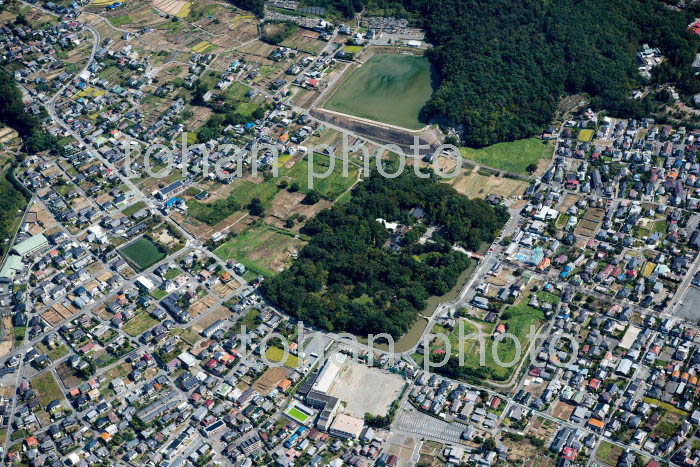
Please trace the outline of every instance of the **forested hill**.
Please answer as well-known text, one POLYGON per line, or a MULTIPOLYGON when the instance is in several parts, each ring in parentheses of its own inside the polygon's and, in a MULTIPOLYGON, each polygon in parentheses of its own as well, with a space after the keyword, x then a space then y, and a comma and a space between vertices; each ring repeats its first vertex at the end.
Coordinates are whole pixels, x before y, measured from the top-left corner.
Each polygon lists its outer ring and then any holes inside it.
POLYGON ((641 84, 635 55, 643 42, 660 49, 669 61, 657 69, 653 81, 675 83, 686 96, 700 91, 700 86, 690 67, 700 40, 685 29, 700 10, 698 5, 683 11, 672 10, 659 0, 310 0, 306 3, 326 6, 330 10, 347 16, 363 10, 371 13, 405 15, 425 28, 430 42, 436 46, 431 58, 441 73, 441 86, 424 109, 428 115, 447 122, 464 124, 465 143, 472 146, 481 146, 538 134, 551 119, 561 96, 567 93, 590 93, 594 106, 629 116, 648 115, 648 102, 629 100, 630 90, 641 84))
POLYGON ((630 90, 640 84, 636 54, 643 42, 659 48, 670 62, 661 69, 664 80, 671 77, 688 93, 699 92, 700 88, 690 66, 698 47, 697 37, 685 31, 690 19, 686 14, 672 10, 657 0, 444 0, 429 3, 429 16, 425 23, 430 39, 437 45, 433 58, 442 74, 441 86, 427 106, 430 115, 443 115, 464 125, 467 144, 478 146, 525 137, 539 132, 551 119, 560 97, 565 93, 590 93, 595 107, 635 116, 645 115, 647 103, 629 100, 630 90))
POLYGON ((469 200, 435 178, 420 179, 410 172, 393 179, 380 176, 375 173, 353 189, 351 202, 335 205, 308 222, 301 232, 312 236, 310 243, 302 249, 290 268, 263 282, 261 291, 271 300, 287 312, 308 324, 338 332, 345 331, 360 335, 385 332, 397 337, 405 333, 413 323, 431 295, 444 295, 456 285, 458 276, 469 266, 469 257, 451 247, 456 243, 474 251, 484 242, 490 243, 509 217, 504 207, 495 208, 483 200, 469 200), (411 229, 400 239, 391 239, 390 233, 376 218, 397 222, 411 229), (428 224, 440 226, 429 241, 418 241, 426 233, 428 224), (420 222, 410 212, 415 207, 423 208, 426 217, 420 222), (387 245, 390 240, 401 245, 398 250, 387 245))

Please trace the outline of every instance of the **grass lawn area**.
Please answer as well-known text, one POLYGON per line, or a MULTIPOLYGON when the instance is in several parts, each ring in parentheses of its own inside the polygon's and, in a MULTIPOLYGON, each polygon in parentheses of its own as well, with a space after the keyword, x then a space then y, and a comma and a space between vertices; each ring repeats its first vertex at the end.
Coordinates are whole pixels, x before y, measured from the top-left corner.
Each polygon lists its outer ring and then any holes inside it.
MULTIPOLYGON (((530 308, 526 302, 520 305, 509 307, 503 315, 509 318, 500 322, 506 325, 508 332, 516 336, 521 346, 520 360, 528 355, 527 350, 529 343, 527 336, 532 324, 537 329, 544 320, 544 315, 541 311, 530 308)), ((494 341, 492 336, 496 325, 489 323, 479 323, 484 337, 485 366, 491 369, 494 378, 502 381, 508 379, 518 365, 516 364, 510 367, 503 367, 496 362, 493 356, 494 341)), ((464 358, 466 367, 475 369, 480 368, 480 356, 481 350, 477 339, 465 339, 464 346, 464 358)), ((496 349, 499 360, 508 365, 516 358, 516 345, 510 337, 499 342, 496 349)), ((452 331, 436 325, 433 329, 433 333, 443 333, 447 335, 450 341, 452 352, 456 352, 459 347, 459 327, 452 331)), ((476 326, 464 321, 464 337, 477 332, 476 326)), ((430 353, 434 352, 443 346, 442 339, 438 339, 435 344, 431 346, 430 353)))
POLYGON ((542 158, 549 158, 553 155, 554 146, 535 138, 531 138, 510 142, 500 143, 483 148, 477 149, 462 147, 461 152, 463 158, 479 163, 484 164, 497 169, 526 174, 527 172, 526 168, 531 164, 536 164, 542 158))
POLYGON ((297 421, 301 424, 305 423, 310 417, 306 414, 297 408, 295 407, 290 407, 285 413, 297 421))
POLYGON ((623 452, 622 448, 603 440, 596 453, 596 457, 607 464, 612 465, 617 465, 617 462, 623 452))
POLYGON ((31 385, 37 394, 40 403, 43 409, 51 402, 55 400, 59 400, 65 398, 58 384, 50 371, 47 371, 31 380, 31 385))
POLYGON ((591 142, 593 138, 595 133, 593 129, 581 129, 578 135, 578 140, 582 142, 591 142))
POLYGON ((247 331, 251 331, 256 329, 260 324, 260 311, 254 308, 253 308, 242 318, 238 321, 238 333, 240 334, 243 325, 245 325, 247 331))
POLYGON ((669 439, 673 437, 682 423, 684 419, 680 414, 665 410, 659 422, 653 430, 653 434, 654 434, 664 439, 669 439))
MULTIPOLYGON (((259 198, 266 209, 270 208, 273 200, 280 190, 279 185, 281 180, 287 181, 290 185, 295 182, 299 184, 299 192, 308 193, 311 188, 308 183, 309 175, 309 164, 308 155, 303 158, 299 160, 290 168, 280 167, 278 177, 258 183, 245 179, 235 181, 232 189, 228 196, 229 200, 236 201, 233 205, 216 204, 212 202, 206 203, 191 199, 187 201, 189 216, 210 225, 215 225, 236 212, 236 208, 244 211, 253 198, 259 198)), ((357 179, 358 171, 357 166, 350 164, 348 168, 348 177, 343 176, 342 162, 334 159, 333 170, 327 177, 316 176, 313 181, 312 187, 328 200, 333 201, 350 188, 357 179)), ((327 155, 315 154, 313 162, 313 174, 324 174, 330 168, 331 160, 327 155)), ((280 163, 288 156, 282 155, 279 159, 280 163)))
POLYGON ((67 183, 67 184, 60 185, 55 187, 55 190, 62 196, 66 196, 68 192, 76 188, 76 186, 75 185, 71 183, 67 183))
POLYGON ((141 237, 120 249, 120 253, 132 264, 136 266, 140 270, 146 269, 166 257, 165 249, 156 244, 147 238, 141 237))
MULTIPOLYGON (((270 361, 278 363, 281 362, 284 357, 284 350, 280 348, 276 347, 270 347, 266 352, 266 358, 270 361)), ((293 369, 298 367, 299 359, 296 355, 289 354, 284 364, 286 366, 293 369)))
POLYGON ((197 342, 202 338, 198 333, 194 331, 190 328, 177 328, 171 332, 178 336, 182 339, 186 341, 193 346, 197 342))
MULTIPOLYGON (((334 158, 333 171, 329 176, 325 177, 315 176, 312 188, 319 192, 328 200, 333 201, 350 188, 357 179, 358 168, 351 164, 348 167, 348 177, 343 176, 343 162, 334 158)), ((285 179, 290 183, 297 182, 300 186, 300 191, 304 193, 308 192, 311 188, 308 183, 309 173, 309 159, 307 155, 304 158, 296 162, 292 168, 287 170, 280 169, 279 174, 281 179, 285 179)), ((329 168, 331 164, 331 160, 328 156, 320 154, 315 154, 313 158, 313 173, 318 174, 324 174, 329 168)))
POLYGON ((146 206, 145 202, 143 201, 139 201, 135 203, 126 207, 122 210, 122 214, 126 216, 130 216, 146 206))
POLYGON ((37 344, 37 348, 48 356, 52 360, 50 361, 55 361, 61 358, 70 353, 69 348, 65 344, 61 344, 50 349, 43 344, 37 344))
POLYGON ((178 268, 172 268, 168 270, 168 271, 165 275, 165 279, 170 280, 172 280, 176 278, 182 274, 182 271, 178 268))
POLYGON ((561 299, 558 296, 545 291, 539 291, 538 293, 537 291, 537 296, 538 300, 542 301, 547 303, 556 304, 560 303, 561 299))
POLYGON ((154 289, 150 294, 151 296, 157 300, 161 300, 167 296, 168 294, 169 293, 164 290, 160 289, 154 289))
POLYGON ((21 430, 14 431, 11 435, 10 439, 13 441, 19 440, 20 439, 29 437, 30 433, 25 429, 19 429, 21 430))
POLYGON ((230 195, 243 209, 255 198, 259 198, 262 202, 266 209, 270 207, 272 200, 279 190, 276 181, 271 179, 271 180, 260 183, 257 184, 247 180, 242 180, 236 184, 230 195))
POLYGON ((654 225, 653 229, 654 233, 665 233, 667 230, 667 221, 663 220, 662 221, 658 221, 654 223, 654 225))
POLYGON ((146 312, 142 312, 127 322, 124 326, 124 331, 128 334, 132 336, 137 336, 157 325, 159 322, 153 318, 146 312))
POLYGON ((13 332, 15 340, 15 341, 19 342, 23 341, 24 338, 26 333, 26 327, 24 326, 13 327, 13 332))
POLYGON ((117 27, 129 24, 133 22, 132 18, 127 14, 118 16, 114 17, 108 19, 112 24, 113 25, 117 27))
POLYGON ((249 228, 231 240, 223 244, 214 251, 216 255, 225 261, 232 259, 239 261, 256 274, 261 274, 268 277, 277 273, 272 269, 277 262, 275 256, 292 247, 300 248, 303 242, 290 234, 285 234, 283 230, 272 228, 266 225, 249 228))
POLYGON ((342 48, 346 51, 346 52, 356 54, 362 51, 364 47, 357 45, 347 45, 342 48))

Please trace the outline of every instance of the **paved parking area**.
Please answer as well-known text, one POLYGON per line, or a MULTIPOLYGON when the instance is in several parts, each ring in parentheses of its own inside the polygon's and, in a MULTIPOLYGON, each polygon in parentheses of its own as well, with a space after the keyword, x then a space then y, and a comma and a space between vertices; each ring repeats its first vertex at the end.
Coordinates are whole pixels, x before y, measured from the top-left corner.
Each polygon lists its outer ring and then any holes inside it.
POLYGON ((449 423, 438 419, 420 412, 410 406, 402 410, 399 415, 397 421, 396 428, 401 431, 415 434, 447 442, 456 443, 461 443, 460 435, 466 427, 458 423, 449 423))
POLYGON ((677 308, 674 314, 680 318, 695 322, 700 320, 700 313, 697 311, 700 310, 700 288, 691 284, 681 304, 677 308))

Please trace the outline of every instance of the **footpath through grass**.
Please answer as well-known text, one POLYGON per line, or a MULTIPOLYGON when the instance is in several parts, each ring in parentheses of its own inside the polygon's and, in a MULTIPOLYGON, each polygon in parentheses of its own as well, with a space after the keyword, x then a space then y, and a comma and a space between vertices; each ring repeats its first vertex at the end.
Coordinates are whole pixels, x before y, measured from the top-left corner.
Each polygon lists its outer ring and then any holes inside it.
POLYGON ((527 167, 531 164, 536 164, 541 158, 550 158, 553 153, 554 147, 543 141, 535 138, 532 138, 509 142, 500 143, 480 149, 469 148, 465 147, 461 148, 462 157, 466 159, 498 169, 518 173, 527 174, 527 167))

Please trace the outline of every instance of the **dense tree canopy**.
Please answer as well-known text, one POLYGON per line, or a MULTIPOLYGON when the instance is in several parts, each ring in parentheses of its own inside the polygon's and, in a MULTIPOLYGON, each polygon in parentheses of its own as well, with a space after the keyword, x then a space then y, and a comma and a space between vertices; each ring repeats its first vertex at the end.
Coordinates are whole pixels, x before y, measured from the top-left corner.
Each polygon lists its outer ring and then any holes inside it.
POLYGON ((259 18, 264 18, 264 0, 230 0, 232 4, 239 8, 250 11, 255 14, 259 18))
POLYGON ((595 107, 609 109, 617 114, 638 117, 649 111, 650 102, 630 100, 630 90, 642 84, 635 55, 643 42, 659 49, 668 60, 655 71, 653 82, 674 82, 685 95, 700 92, 700 83, 690 67, 700 39, 686 30, 696 13, 697 6, 681 11, 671 9, 659 0, 396 0, 309 0, 313 4, 322 5, 349 16, 361 10, 407 16, 426 29, 428 40, 435 45, 430 55, 440 74, 441 85, 424 109, 425 115, 450 124, 462 124, 465 143, 474 147, 536 135, 551 119, 561 96, 567 93, 589 93, 595 107))
POLYGON ((323 211, 303 228, 303 233, 313 237, 289 269, 262 284, 263 293, 288 312, 307 323, 337 332, 344 331, 360 334, 386 332, 397 338, 411 326, 431 295, 442 295, 455 286, 458 276, 469 264, 468 256, 452 248, 453 244, 461 244, 468 248, 476 248, 484 241, 492 241, 496 232, 508 218, 505 209, 496 209, 482 200, 469 200, 435 179, 418 179, 414 174, 406 174, 392 180, 378 175, 371 176, 353 190, 351 202, 323 211), (404 236, 399 252, 387 247, 391 234, 377 219, 379 218, 411 226, 412 230, 404 236), (419 243, 420 235, 411 235, 412 231, 422 233, 426 229, 409 211, 420 206, 426 213, 423 223, 439 226, 431 242, 419 243))
POLYGON ((56 138, 42 129, 40 120, 27 112, 20 92, 12 75, 6 69, 0 69, 0 122, 16 130, 22 138, 24 143, 24 150, 31 154, 42 151, 55 148, 57 142, 56 138))
POLYGON ((5 242, 6 239, 10 239, 14 233, 13 229, 17 227, 15 223, 19 215, 18 213, 25 208, 27 200, 18 185, 14 185, 14 176, 9 172, 4 171, 0 175, 0 212, 4 213, 0 217, 0 255, 5 253, 10 244, 5 242))

